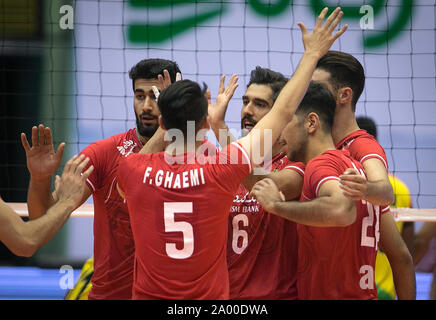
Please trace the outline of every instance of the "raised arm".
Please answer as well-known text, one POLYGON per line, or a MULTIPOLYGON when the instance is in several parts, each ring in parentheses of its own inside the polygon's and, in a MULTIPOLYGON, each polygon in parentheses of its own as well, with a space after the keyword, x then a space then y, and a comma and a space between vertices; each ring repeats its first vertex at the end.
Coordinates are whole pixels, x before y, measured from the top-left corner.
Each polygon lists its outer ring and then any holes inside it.
POLYGON ((227 111, 228 105, 237 87, 238 76, 233 73, 226 87, 225 85, 225 75, 221 75, 218 93, 214 104, 211 103, 210 92, 208 89, 207 96, 209 105, 208 110, 208 120, 217 140, 220 144, 222 148, 236 140, 230 132, 229 128, 225 122, 225 116, 227 111))
POLYGON ((281 91, 272 108, 256 125, 247 136, 237 140, 247 151, 252 162, 256 165, 263 161, 264 156, 263 152, 267 153, 274 143, 279 137, 286 124, 291 120, 309 85, 318 60, 325 54, 326 54, 336 39, 340 37, 347 29, 347 24, 334 35, 332 33, 341 20, 343 14, 339 7, 336 8, 323 25, 323 21, 329 8, 325 8, 318 17, 314 30, 309 34, 305 25, 300 22, 298 24, 302 32, 303 42, 305 51, 294 74, 285 86, 281 91), (266 141, 269 134, 265 135, 267 129, 271 134, 271 141, 266 141), (271 143, 270 147, 265 149, 265 143, 271 143))
POLYGON ((30 146, 25 134, 21 132, 21 141, 26 154, 27 167, 30 173, 30 177, 27 204, 28 204, 29 219, 34 219, 44 214, 47 210, 55 201, 52 195, 51 184, 51 177, 60 166, 65 145, 65 143, 61 143, 55 153, 50 129, 41 124, 37 127, 32 127, 32 146, 30 146))
POLYGON ((265 210, 289 220, 305 225, 321 227, 342 227, 354 223, 356 216, 356 209, 355 202, 348 199, 340 192, 338 180, 330 180, 323 183, 319 189, 317 198, 309 201, 285 201, 274 182, 270 179, 265 179, 255 184, 252 190, 252 193, 265 210))
POLYGON ((0 199, 0 241, 4 243, 14 254, 21 256, 30 257, 56 234, 64 224, 72 212, 78 205, 82 197, 83 190, 86 186, 85 181, 94 168, 91 166, 81 175, 83 169, 87 164, 90 159, 84 159, 84 156, 74 157, 67 162, 63 172, 62 177, 56 177, 56 192, 59 200, 51 206, 46 213, 40 217, 25 223, 7 204, 0 199))
MULTIPOLYGON (((35 125, 32 129, 32 146, 30 146, 24 133, 21 134, 21 141, 26 154, 27 167, 30 174, 30 178, 27 201, 29 216, 30 220, 37 218, 45 214, 50 207, 56 202, 56 192, 52 192, 51 183, 51 177, 60 166, 65 145, 65 143, 61 143, 55 153, 53 142, 51 129, 41 124, 37 128, 35 125)), ((91 190, 86 186, 83 190, 82 198, 78 206, 84 202, 91 194, 91 190)))

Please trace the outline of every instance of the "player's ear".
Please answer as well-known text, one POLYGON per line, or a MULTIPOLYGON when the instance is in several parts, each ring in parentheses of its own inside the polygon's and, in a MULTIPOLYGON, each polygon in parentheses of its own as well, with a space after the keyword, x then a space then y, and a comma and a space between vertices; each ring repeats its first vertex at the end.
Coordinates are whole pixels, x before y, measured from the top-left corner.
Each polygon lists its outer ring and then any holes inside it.
POLYGON ((349 87, 343 87, 345 88, 341 88, 337 91, 337 95, 336 100, 338 105, 339 104, 343 105, 351 103, 353 95, 353 92, 351 88, 349 87))
POLYGON ((308 133, 310 134, 316 131, 318 128, 320 124, 319 121, 319 117, 316 113, 312 112, 310 112, 307 116, 305 122, 305 127, 308 133))

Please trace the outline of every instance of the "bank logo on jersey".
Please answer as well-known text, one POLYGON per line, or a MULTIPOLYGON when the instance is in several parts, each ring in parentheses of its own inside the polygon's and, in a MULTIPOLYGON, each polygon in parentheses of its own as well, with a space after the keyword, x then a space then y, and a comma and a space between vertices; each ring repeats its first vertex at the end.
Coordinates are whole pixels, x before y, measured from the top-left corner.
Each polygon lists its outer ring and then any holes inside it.
MULTIPOLYGON (((203 24, 211 19, 221 17, 230 9, 236 7, 229 2, 210 0, 129 0, 128 3, 132 10, 127 10, 129 15, 133 17, 127 29, 128 38, 131 43, 145 43, 149 44, 165 42, 203 24), (146 10, 141 13, 141 8, 146 10)), ((373 30, 365 30, 363 40, 363 47, 377 47, 385 44, 396 37, 407 28, 412 16, 414 0, 403 0, 396 4, 389 7, 386 0, 359 1, 338 1, 309 0, 307 7, 316 17, 326 6, 332 11, 338 4, 344 13, 344 20, 354 20, 359 22, 362 17, 361 8, 364 5, 372 8, 375 21, 380 25, 373 30), (388 8, 390 17, 384 23, 380 17, 388 14, 388 8)), ((247 0, 248 9, 264 19, 268 19, 268 23, 276 17, 280 19, 281 15, 292 9, 293 0, 278 0, 274 1, 256 0, 247 0)))
POLYGON ((136 143, 131 140, 125 140, 122 146, 117 146, 118 151, 119 151, 122 156, 126 157, 131 154, 137 145, 136 143))
POLYGON ((238 194, 234 197, 232 208, 231 206, 230 212, 234 214, 241 213, 246 213, 255 214, 260 212, 260 206, 257 201, 254 197, 248 198, 249 192, 248 192, 242 197, 238 194))

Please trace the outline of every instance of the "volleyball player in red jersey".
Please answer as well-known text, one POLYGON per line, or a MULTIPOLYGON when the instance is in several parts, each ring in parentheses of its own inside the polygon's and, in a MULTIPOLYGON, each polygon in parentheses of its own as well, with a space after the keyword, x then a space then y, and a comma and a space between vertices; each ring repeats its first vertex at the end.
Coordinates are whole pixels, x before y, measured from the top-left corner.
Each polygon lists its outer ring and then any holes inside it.
MULTIPOLYGON (((270 112, 262 118, 248 135, 227 146, 214 157, 209 156, 200 161, 195 153, 186 152, 190 146, 179 140, 181 150, 168 153, 168 149, 162 153, 162 133, 155 134, 141 152, 147 154, 132 154, 120 162, 117 178, 120 191, 125 197, 129 210, 136 250, 133 299, 228 299, 229 288, 226 258, 227 228, 228 213, 237 189, 246 175, 251 171, 251 163, 255 156, 255 150, 265 150, 264 132, 269 128, 273 143, 277 140, 286 124, 292 119, 295 110, 305 93, 317 61, 346 29, 347 25, 335 34, 331 35, 341 19, 342 13, 338 7, 322 26, 327 9, 323 10, 312 33, 308 34, 306 27, 301 22, 305 52, 295 73, 282 90, 270 112), (170 159, 182 162, 171 163, 170 159), (256 131, 261 134, 253 135, 256 131)), ((177 129, 183 133, 187 132, 187 121, 194 121, 196 133, 208 127, 206 98, 197 84, 188 80, 173 83, 159 95, 158 105, 161 111, 161 127, 166 130, 177 129)), ((201 138, 195 147, 201 146, 201 138)))
MULTIPOLYGON (((163 70, 168 70, 171 80, 175 81, 180 70, 176 63, 161 59, 147 59, 139 62, 131 69, 129 75, 132 80, 134 95, 133 101, 137 127, 128 131, 91 144, 80 153, 90 158, 89 165, 93 165, 95 169, 87 180, 87 186, 80 205, 92 194, 94 202, 94 272, 91 280, 92 286, 88 299, 103 299, 118 300, 131 299, 133 278, 134 245, 127 207, 118 193, 116 189, 115 177, 119 159, 139 151, 157 129, 159 112, 153 91, 152 85, 162 89, 158 77, 163 74, 163 70)), ((43 214, 52 201, 50 186, 50 177, 60 164, 63 149, 62 145, 54 157, 53 150, 41 150, 40 154, 28 159, 28 166, 31 176, 28 199, 29 208, 31 212, 43 214)))
MULTIPOLYGON (((257 183, 252 189, 252 193, 267 211, 291 220, 297 223, 299 249, 297 283, 299 299, 377 299, 377 291, 374 278, 375 260, 380 238, 380 218, 389 212, 389 207, 380 207, 363 200, 352 201, 346 197, 339 186, 340 175, 348 168, 354 168, 360 175, 365 176, 362 164, 352 157, 347 150, 339 150, 335 148, 331 132, 336 104, 332 95, 324 84, 312 82, 293 119, 283 131, 283 137, 286 141, 289 149, 288 158, 297 161, 301 161, 306 164, 303 188, 300 201, 285 201, 281 198, 278 188, 271 179, 265 179, 257 183)), ((410 290, 408 298, 414 298, 413 283, 408 283, 402 290, 410 290)), ((404 265, 399 276, 408 275, 408 267, 404 265)))
MULTIPOLYGON (((297 232, 295 223, 274 215, 267 214, 254 198, 248 196, 253 184, 265 176, 258 174, 248 176, 239 187, 229 213, 227 251, 227 258, 230 288, 230 299, 297 299, 296 279, 297 265, 297 232)), ((242 98, 243 104, 241 111, 241 129, 246 134, 269 112, 281 90, 288 80, 280 73, 257 66, 251 73, 247 88, 242 98)), ((275 181, 288 200, 298 199, 300 195, 304 173, 304 164, 291 162, 281 150, 284 145, 280 138, 272 147, 272 157, 269 170, 273 172, 269 176, 275 181)), ((229 99, 225 99, 224 81, 226 77, 222 76, 219 91, 215 104, 209 108, 209 120, 216 136, 221 143, 226 144, 225 139, 220 139, 220 133, 229 131, 225 119, 229 99)), ((235 79, 231 76, 227 89, 232 86, 235 79)))
POLYGON ((344 175, 342 179, 344 187, 354 187, 353 182, 361 184, 360 193, 347 189, 345 190, 361 199, 368 200, 374 204, 381 205, 390 205, 394 199, 393 194, 392 187, 389 181, 387 171, 388 166, 385 154, 382 147, 364 131, 360 131, 355 118, 356 106, 358 100, 364 88, 365 80, 365 76, 363 67, 357 59, 351 55, 343 52, 333 51, 329 51, 326 55, 321 58, 314 73, 312 80, 324 83, 332 93, 336 102, 335 116, 332 134, 336 148, 345 149, 350 150, 350 154, 362 163, 367 173, 368 180, 364 180, 361 176, 356 174, 344 175))
MULTIPOLYGON (((362 176, 353 168, 348 168, 340 177, 340 186, 345 196, 352 200, 362 199, 377 205, 390 205, 394 199, 393 192, 388 176, 388 163, 384 150, 376 140, 364 130, 360 130, 355 117, 356 105, 364 87, 365 79, 364 69, 358 60, 350 54, 336 51, 330 51, 318 61, 312 80, 324 83, 333 95, 336 102, 335 116, 332 134, 336 148, 348 150, 353 158, 362 163, 366 173, 366 178, 362 176)), ((394 278, 395 286, 405 291, 398 294, 399 298, 411 298, 410 292, 414 291, 407 285, 414 283, 413 263, 411 255, 399 233, 391 213, 387 212, 381 218, 380 224, 382 247, 388 258, 393 269, 399 269, 393 273, 399 277, 394 278), (400 277, 403 266, 407 266, 405 274, 400 277)))
MULTIPOLYGON (((229 213, 227 251, 227 258, 230 286, 230 299, 243 300, 251 299, 260 300, 270 300, 297 299, 297 288, 296 283, 298 247, 297 242, 297 227, 295 223, 274 215, 268 214, 255 198, 249 196, 249 189, 242 183, 238 189, 229 213)), ((282 183, 277 183, 283 191, 283 185, 293 185, 293 195, 300 194, 304 173, 304 165, 300 163, 294 163, 288 160, 285 154, 280 153, 273 156, 271 169, 276 172, 268 176, 275 181, 279 175, 282 183), (282 180, 286 177, 291 177, 286 181, 282 180)), ((292 196, 288 200, 299 199, 292 196)))

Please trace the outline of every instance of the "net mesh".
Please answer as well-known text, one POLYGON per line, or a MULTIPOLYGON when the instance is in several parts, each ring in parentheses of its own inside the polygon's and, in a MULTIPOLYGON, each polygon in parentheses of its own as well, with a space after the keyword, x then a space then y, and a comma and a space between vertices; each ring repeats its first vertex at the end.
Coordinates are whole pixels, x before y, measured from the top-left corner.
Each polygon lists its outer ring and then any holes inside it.
POLYGON ((436 208, 436 194, 432 185, 436 178, 436 92, 435 88, 436 66, 436 1, 389 1, 375 0, 365 6, 365 1, 281 1, 246 1, 132 0, 96 1, 88 0, 64 1, 0 0, 1 68, 1 165, 0 193, 7 201, 26 201, 28 177, 24 155, 19 139, 19 132, 30 134, 31 126, 42 123, 52 128, 56 146, 63 141, 67 142, 64 161, 91 143, 135 127, 132 86, 128 70, 141 59, 156 57, 170 59, 178 62, 184 78, 207 83, 215 100, 220 74, 238 74, 240 86, 230 104, 226 119, 231 128, 240 129, 241 98, 248 82, 251 70, 259 65, 280 72, 289 77, 295 69, 304 50, 297 22, 302 21, 311 29, 314 24, 321 7, 342 5, 345 13, 344 23, 349 23, 349 30, 332 48, 353 54, 363 64, 366 74, 365 89, 358 103, 356 115, 367 115, 376 121, 379 133, 378 138, 387 153, 391 173, 400 178, 409 187, 414 208, 436 208))

